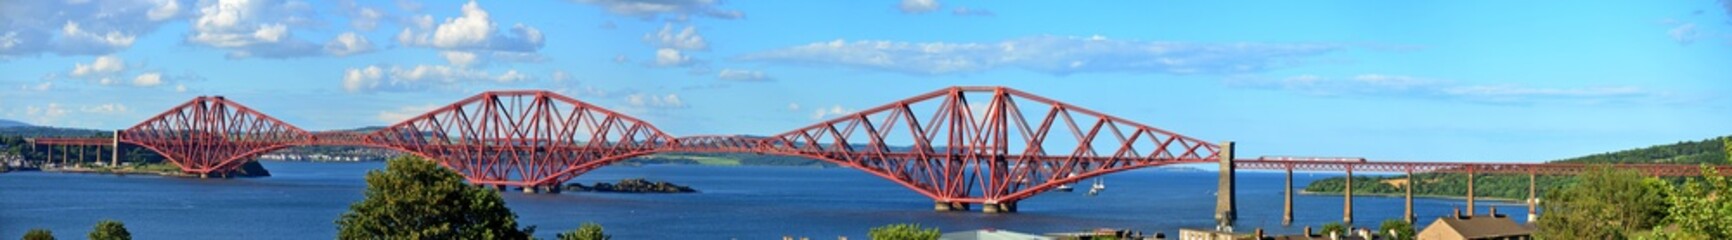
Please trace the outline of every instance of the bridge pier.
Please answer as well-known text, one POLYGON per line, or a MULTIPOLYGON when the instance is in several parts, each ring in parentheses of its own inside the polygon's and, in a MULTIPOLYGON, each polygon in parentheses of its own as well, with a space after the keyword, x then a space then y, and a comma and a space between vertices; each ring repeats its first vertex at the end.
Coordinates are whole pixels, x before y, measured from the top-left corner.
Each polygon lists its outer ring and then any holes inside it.
POLYGON ((1353 165, 1350 164, 1345 166, 1346 170, 1344 197, 1343 219, 1342 222, 1345 225, 1351 226, 1353 221, 1353 194, 1352 196, 1353 188, 1353 165))
POLYGON ((1219 160, 1219 176, 1218 189, 1216 193, 1217 201, 1215 216, 1217 223, 1217 230, 1221 230, 1230 231, 1232 226, 1237 218, 1236 201, 1235 166, 1233 162, 1235 155, 1234 147, 1235 143, 1231 141, 1226 141, 1219 144, 1220 148, 1217 157, 1219 160))
POLYGON ((1527 223, 1534 223, 1537 219, 1537 211, 1536 207, 1538 201, 1536 197, 1536 185, 1537 177, 1533 170, 1529 170, 1530 177, 1529 192, 1527 201, 1528 213, 1527 223))
POLYGON ((1289 164, 1286 167, 1286 173, 1285 184, 1283 189, 1284 201, 1284 208, 1282 220, 1282 226, 1290 226, 1293 220, 1293 166, 1289 164))
POLYGON ((970 209, 970 204, 963 202, 953 202, 935 201, 934 210, 939 212, 958 211, 966 211, 970 209))
POLYGON ((1475 169, 1473 165, 1467 165, 1467 170, 1466 210, 1465 215, 1470 217, 1474 215, 1475 209, 1475 169))
POLYGON ((987 213, 1012 213, 1017 212, 1017 204, 1013 201, 1008 202, 990 203, 982 203, 982 212, 987 213))
POLYGON ((1416 220, 1413 207, 1413 192, 1417 182, 1414 181, 1411 166, 1406 175, 1406 182, 1404 197, 1404 205, 1405 209, 1403 219, 1409 223, 1414 223, 1416 220))

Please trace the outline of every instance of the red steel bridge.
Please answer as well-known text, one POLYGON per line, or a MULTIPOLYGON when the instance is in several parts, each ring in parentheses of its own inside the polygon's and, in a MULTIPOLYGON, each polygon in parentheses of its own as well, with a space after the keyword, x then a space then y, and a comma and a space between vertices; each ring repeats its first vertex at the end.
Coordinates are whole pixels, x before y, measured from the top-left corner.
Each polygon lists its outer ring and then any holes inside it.
MULTIPOLYGON (((1359 160, 1292 158, 1234 159, 1231 141, 1217 144, 1006 87, 949 87, 770 136, 675 136, 661 131, 648 122, 572 98, 545 91, 487 91, 372 132, 309 132, 220 96, 198 97, 105 138, 34 138, 38 145, 97 146, 137 145, 160 154, 186 172, 202 176, 223 175, 262 154, 289 147, 313 145, 345 145, 384 148, 417 155, 459 172, 473 184, 522 187, 526 192, 559 190, 558 185, 591 170, 634 157, 669 152, 725 152, 796 156, 834 163, 884 178, 934 200, 937 210, 964 210, 977 203, 987 212, 1013 212, 1019 200, 1080 180, 1126 170, 1175 164, 1218 163, 1223 167, 1216 219, 1226 222, 1236 219, 1232 169, 1286 170, 1290 175, 1292 171, 1442 172, 1540 174, 1572 174, 1589 169, 1587 165, 1519 163, 1374 162, 1359 160)), ((1660 175, 1699 175, 1696 165, 1618 165, 1660 175)), ((1351 222, 1351 197, 1343 220, 1351 222)), ((1288 216, 1291 220, 1291 194, 1288 190, 1288 216)))

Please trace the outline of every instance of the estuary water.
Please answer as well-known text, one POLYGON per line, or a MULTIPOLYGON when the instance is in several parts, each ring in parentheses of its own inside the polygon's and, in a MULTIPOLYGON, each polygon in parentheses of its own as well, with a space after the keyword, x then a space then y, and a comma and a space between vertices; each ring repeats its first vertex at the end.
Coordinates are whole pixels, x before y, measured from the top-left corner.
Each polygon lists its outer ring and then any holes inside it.
MULTIPOLYGON (((870 227, 895 223, 916 223, 948 232, 990 228, 1036 233, 1082 231, 1099 228, 1129 229, 1175 237, 1178 228, 1212 228, 1216 173, 1146 169, 1104 175, 1106 190, 1097 196, 1086 196, 1086 183, 1073 192, 1048 192, 1020 202, 1018 214, 986 214, 976 212, 934 212, 931 200, 899 185, 856 170, 842 168, 652 165, 603 167, 573 180, 587 184, 639 177, 692 186, 701 194, 636 194, 569 192, 558 194, 503 193, 508 206, 518 214, 520 223, 538 226, 536 235, 545 239, 586 222, 600 223, 616 239, 780 239, 784 236, 835 239, 840 236, 862 240, 870 227)), ((62 239, 81 239, 99 219, 121 219, 137 239, 332 239, 336 234, 335 219, 363 195, 365 171, 382 168, 381 162, 343 163, 265 162, 274 177, 241 179, 194 179, 167 177, 25 172, 0 173, 0 238, 16 238, 31 228, 48 228, 62 239)), ((1272 233, 1298 233, 1305 226, 1341 221, 1343 199, 1339 196, 1295 195, 1296 223, 1290 227, 1280 227, 1283 174, 1274 172, 1241 172, 1238 176, 1240 230, 1263 228, 1272 233)), ((1354 198, 1356 225, 1373 228, 1383 220, 1398 218, 1403 210, 1401 198, 1360 196, 1354 198)), ((1465 205, 1463 200, 1417 199, 1415 203, 1422 225, 1465 205)), ((1481 210, 1493 205, 1517 221, 1525 221, 1525 206, 1519 203, 1480 201, 1481 210)), ((1333 175, 1296 173, 1295 186, 1333 175)))

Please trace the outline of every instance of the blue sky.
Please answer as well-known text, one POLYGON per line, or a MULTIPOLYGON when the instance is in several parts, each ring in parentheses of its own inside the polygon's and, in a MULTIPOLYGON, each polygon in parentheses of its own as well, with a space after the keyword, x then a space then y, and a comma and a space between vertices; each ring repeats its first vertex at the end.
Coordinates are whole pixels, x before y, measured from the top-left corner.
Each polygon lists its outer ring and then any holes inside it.
POLYGON ((44 125, 108 129, 124 128, 197 95, 222 95, 307 129, 320 130, 386 125, 484 90, 548 89, 643 118, 674 135, 779 133, 839 115, 952 85, 1005 85, 1210 141, 1238 140, 1241 155, 1359 156, 1382 160, 1480 161, 1537 161, 1732 134, 1732 28, 1732 0, 1393 3, 1381 1, 1261 2, 1217 1, 716 1, 696 0, 436 1, 151 0, 147 1, 8 1, 0 4, 0 117, 44 125))

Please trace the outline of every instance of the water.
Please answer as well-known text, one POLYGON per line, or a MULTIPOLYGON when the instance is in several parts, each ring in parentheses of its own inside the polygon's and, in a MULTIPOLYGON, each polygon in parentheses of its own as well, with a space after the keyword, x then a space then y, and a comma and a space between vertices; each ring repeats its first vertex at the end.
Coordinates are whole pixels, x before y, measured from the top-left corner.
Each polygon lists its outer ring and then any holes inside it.
MULTIPOLYGON (((1098 196, 1086 197, 1087 184, 1079 185, 1077 193, 1049 192, 1021 202, 1019 213, 933 212, 932 201, 901 186, 855 170, 782 167, 616 166, 599 169, 574 180, 585 183, 642 177, 693 186, 700 194, 648 194, 576 193, 529 195, 509 191, 503 195, 522 223, 538 225, 537 237, 548 238, 586 222, 600 223, 617 239, 778 239, 783 236, 864 239, 869 227, 895 223, 918 223, 948 232, 984 228, 1006 229, 1036 233, 1078 231, 1097 228, 1124 228, 1175 235, 1178 228, 1211 228, 1216 176, 1213 172, 1128 171, 1104 176, 1108 189, 1098 196)), ((362 195, 365 171, 382 168, 382 163, 325 163, 263 162, 276 176, 250 179, 191 179, 166 177, 20 172, 0 174, 0 238, 15 238, 31 228, 48 228, 62 238, 81 238, 99 219, 121 219, 139 239, 322 239, 335 237, 334 220, 362 195)), ((1241 172, 1239 178, 1240 230, 1261 227, 1273 233, 1288 233, 1341 220, 1341 197, 1296 195, 1296 222, 1293 227, 1280 227, 1282 173, 1241 172)), ((1357 225, 1374 228, 1383 220, 1398 218, 1403 210, 1400 197, 1355 197, 1357 225)), ((1422 224, 1464 206, 1462 200, 1422 199, 1414 201, 1422 224)), ((1481 211, 1493 204, 1519 221, 1525 221, 1524 206, 1518 203, 1480 201, 1481 211)), ((1296 174, 1296 186, 1332 175, 1296 174)))

